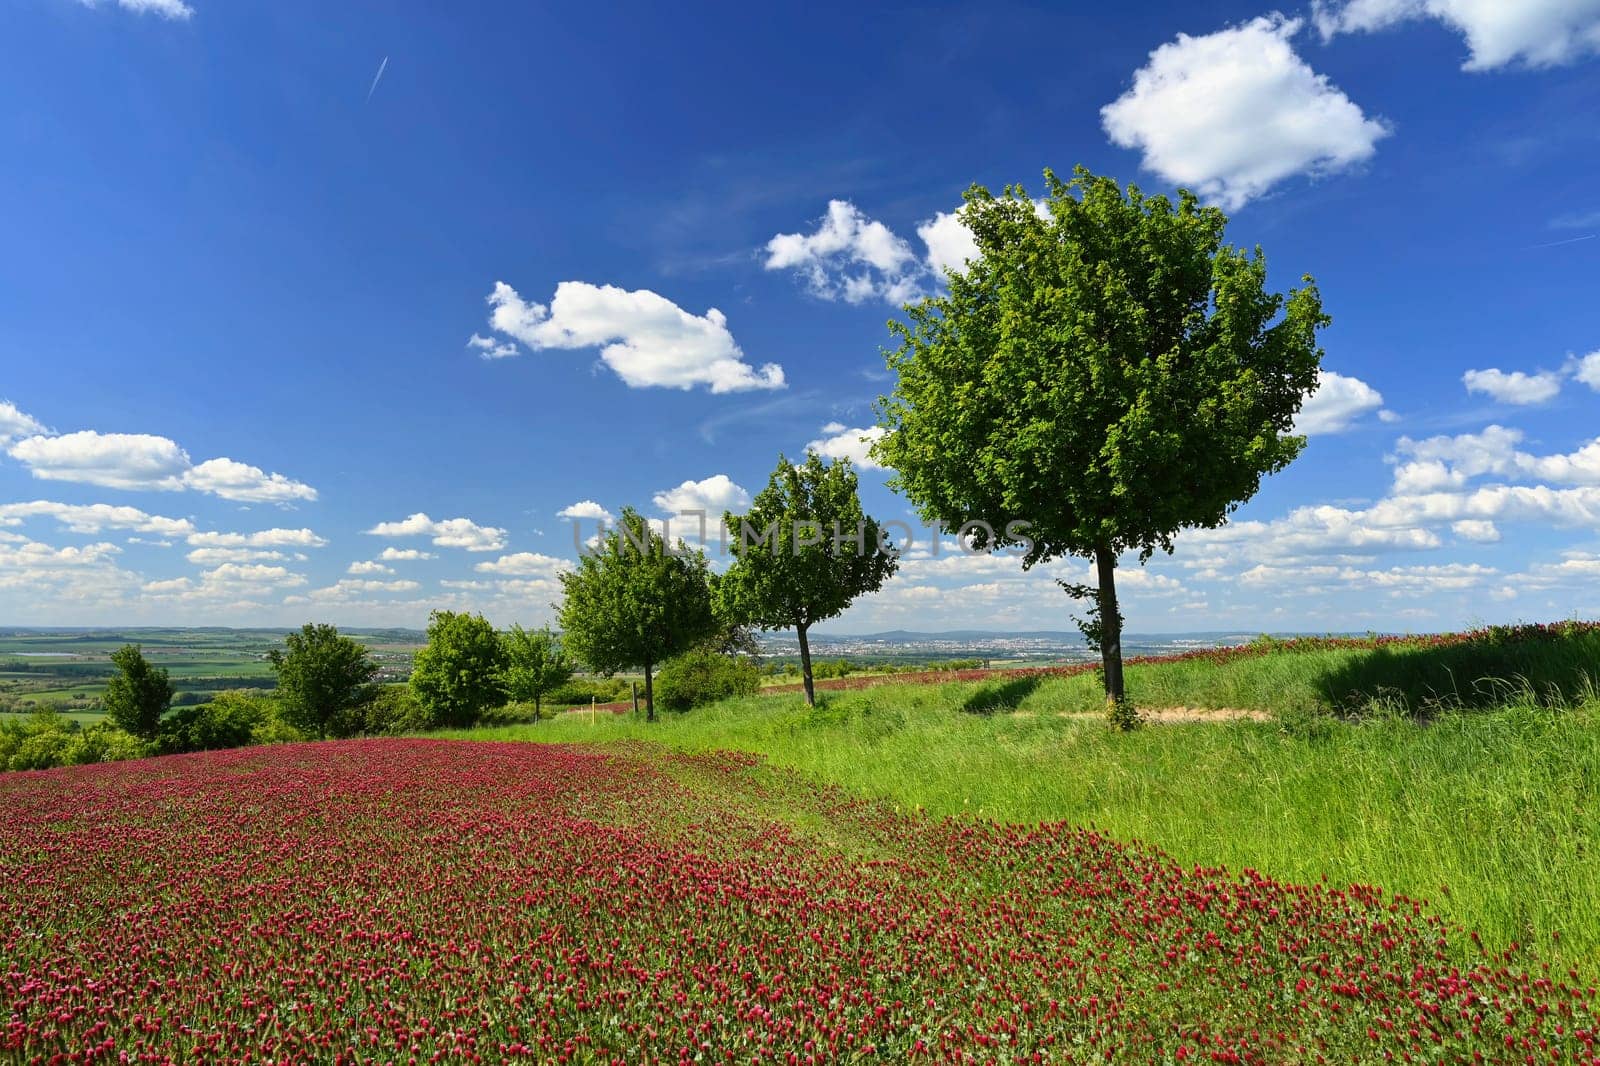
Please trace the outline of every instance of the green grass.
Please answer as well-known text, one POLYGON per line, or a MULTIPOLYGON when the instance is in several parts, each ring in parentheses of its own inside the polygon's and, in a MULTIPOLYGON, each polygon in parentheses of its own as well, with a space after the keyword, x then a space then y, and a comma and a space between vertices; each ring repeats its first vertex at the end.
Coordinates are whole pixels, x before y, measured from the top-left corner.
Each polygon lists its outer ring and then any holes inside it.
MULTIPOLYGON (((1486 712, 1442 714, 1425 724, 1395 717, 1356 724, 1323 721, 1312 736, 1296 735, 1272 721, 1153 726, 1128 734, 1115 734, 1095 719, 1061 716, 1098 706, 1091 677, 1027 682, 892 686, 827 694, 813 711, 797 696, 761 696, 714 705, 652 724, 626 716, 572 714, 539 724, 458 734, 475 738, 594 743, 642 738, 685 750, 742 749, 907 809, 1021 822, 1064 820, 1097 827, 1118 838, 1150 841, 1184 862, 1249 867, 1288 880, 1370 884, 1421 899, 1499 948, 1515 940, 1600 977, 1600 702, 1560 712, 1527 705, 1486 712)), ((1168 689, 1181 705, 1266 706, 1274 690, 1292 693, 1307 665, 1268 658, 1251 671, 1191 672, 1197 665, 1140 669, 1129 682, 1143 700, 1168 689)))

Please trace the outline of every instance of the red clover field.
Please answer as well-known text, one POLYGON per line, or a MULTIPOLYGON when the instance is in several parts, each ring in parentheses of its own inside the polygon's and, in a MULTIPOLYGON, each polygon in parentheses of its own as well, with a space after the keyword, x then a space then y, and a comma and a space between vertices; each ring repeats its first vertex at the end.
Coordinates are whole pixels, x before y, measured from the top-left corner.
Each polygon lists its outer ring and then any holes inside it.
POLYGON ((18 1062, 553 1062, 557 1063, 1090 1062, 1595 1062, 1596 993, 1522 955, 1488 959, 1418 905, 1366 887, 1291 886, 1246 873, 1179 866, 1158 852, 1062 824, 1023 827, 903 815, 737 755, 680 755, 642 744, 596 748, 419 740, 376 740, 258 748, 0 777, 0 980, 5 1001, 4 1060, 18 1062))

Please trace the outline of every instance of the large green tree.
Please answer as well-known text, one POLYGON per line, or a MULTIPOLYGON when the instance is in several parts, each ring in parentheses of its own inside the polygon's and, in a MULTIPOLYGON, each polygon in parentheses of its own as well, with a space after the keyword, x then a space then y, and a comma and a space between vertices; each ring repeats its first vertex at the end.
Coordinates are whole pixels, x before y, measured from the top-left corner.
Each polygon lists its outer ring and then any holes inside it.
POLYGON ((162 718, 170 706, 174 694, 167 669, 152 666, 145 658, 140 647, 127 644, 110 656, 116 670, 108 682, 104 703, 107 714, 113 723, 128 733, 147 741, 154 740, 158 735, 162 718))
POLYGON ((717 631, 707 562, 702 552, 688 550, 680 540, 674 549, 635 510, 628 508, 592 551, 582 554, 575 569, 560 575, 565 597, 559 613, 565 647, 594 671, 609 676, 622 669, 638 668, 644 671, 647 720, 654 720, 653 669, 669 658, 699 644, 717 631))
POLYGON ((1018 186, 997 197, 978 185, 967 191, 960 218, 972 233, 980 255, 948 276, 948 291, 907 308, 910 321, 890 323, 901 344, 886 356, 898 382, 879 407, 883 436, 873 454, 897 471, 892 480, 928 519, 970 529, 971 538, 986 548, 1019 546, 1025 567, 1066 555, 1093 559, 1096 584, 1063 581, 1069 593, 1094 600, 1083 628, 1100 646, 1105 689, 1113 718, 1126 726, 1136 720, 1125 702, 1115 572, 1118 555, 1137 550, 1141 564, 1185 527, 1217 527, 1258 489, 1262 476, 1285 468, 1306 443, 1292 432, 1295 414, 1316 383, 1321 354, 1315 334, 1329 322, 1312 279, 1285 295, 1268 289, 1266 259, 1223 243, 1226 216, 1184 191, 1175 202, 1078 169, 1069 183, 1046 171, 1048 198, 1038 205, 1018 186))
POLYGON ((361 715, 354 713, 372 699, 376 691, 374 681, 380 669, 363 644, 340 633, 333 625, 309 623, 285 638, 285 649, 273 649, 268 656, 277 677, 277 689, 285 721, 304 733, 318 737, 350 735, 361 731, 361 715))
POLYGON ((535 703, 535 722, 542 712, 542 700, 547 693, 564 684, 572 677, 575 667, 547 626, 538 630, 526 630, 519 625, 513 625, 503 636, 505 667, 503 677, 508 696, 514 701, 535 703))
POLYGON ((813 451, 802 465, 794 465, 781 455, 766 487, 755 497, 746 515, 725 515, 734 561, 718 583, 719 603, 726 617, 767 630, 794 628, 798 640, 806 702, 814 705, 815 694, 808 633, 814 624, 840 615, 858 595, 878 590, 896 568, 896 557, 878 523, 864 512, 859 498, 857 477, 848 458, 827 464, 813 451))
POLYGON ((434 724, 455 727, 474 726, 484 711, 502 705, 507 697, 502 673, 505 664, 504 645, 492 625, 480 615, 447 611, 433 611, 427 631, 428 644, 416 654, 410 681, 411 689, 434 724))

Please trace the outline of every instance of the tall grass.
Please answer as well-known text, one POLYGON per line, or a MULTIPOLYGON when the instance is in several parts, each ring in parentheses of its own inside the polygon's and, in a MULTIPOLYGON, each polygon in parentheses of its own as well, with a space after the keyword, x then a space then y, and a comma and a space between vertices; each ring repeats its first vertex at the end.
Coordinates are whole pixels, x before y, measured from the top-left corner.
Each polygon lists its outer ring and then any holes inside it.
MULTIPOLYGON (((1425 724, 1400 715, 1352 724, 1327 720, 1314 732, 1286 730, 1280 723, 1243 721, 1159 726, 1117 735, 1095 719, 1063 716, 1099 707, 1092 677, 981 684, 907 685, 828 694, 811 710, 797 697, 756 697, 713 705, 649 725, 630 716, 572 714, 534 725, 462 734, 476 738, 588 743, 641 738, 689 750, 739 748, 910 810, 1024 822, 1064 820, 1098 827, 1119 838, 1150 841, 1182 861, 1254 868, 1283 879, 1371 884, 1428 901, 1445 916, 1479 932, 1492 949, 1520 941, 1600 977, 1600 702, 1556 712, 1528 699, 1492 712, 1439 714, 1425 724)), ((1140 694, 1171 690, 1174 704, 1270 707, 1304 689, 1305 664, 1270 657, 1248 672, 1173 673, 1135 678, 1140 694)))

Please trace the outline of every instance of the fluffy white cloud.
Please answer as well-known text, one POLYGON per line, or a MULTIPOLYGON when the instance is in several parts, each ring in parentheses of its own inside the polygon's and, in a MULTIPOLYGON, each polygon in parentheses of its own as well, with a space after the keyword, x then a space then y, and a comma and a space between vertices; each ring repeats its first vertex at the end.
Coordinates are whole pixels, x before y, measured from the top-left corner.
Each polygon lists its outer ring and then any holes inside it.
POLYGON ((1600 393, 1600 350, 1573 360, 1570 368, 1574 378, 1600 393))
POLYGON ((468 346, 478 351, 480 357, 486 360, 493 360, 517 356, 521 351, 514 343, 498 341, 493 338, 483 336, 475 332, 468 340, 468 346))
POLYGON ((582 500, 567 506, 556 513, 560 517, 578 520, 591 519, 609 522, 613 520, 614 515, 597 502, 592 500, 582 500))
POLYGON ((1308 398, 1296 418, 1294 429, 1297 434, 1318 435, 1338 433, 1349 428, 1360 417, 1383 406, 1383 397, 1377 390, 1359 379, 1323 369, 1318 374, 1318 387, 1308 398))
POLYGON ((1467 519, 1455 522, 1451 527, 1452 532, 1460 539, 1476 543, 1496 543, 1502 538, 1498 528, 1492 521, 1467 519))
POLYGON ((215 458, 196 465, 182 475, 185 487, 233 501, 283 503, 299 500, 313 501, 317 500, 317 491, 305 483, 294 481, 278 473, 268 473, 257 467, 226 458, 215 458))
POLYGON ((1142 151, 1144 167, 1233 210, 1297 173, 1324 174, 1346 169, 1373 157, 1377 141, 1390 132, 1385 123, 1367 117, 1352 100, 1298 57, 1290 41, 1302 23, 1274 14, 1205 36, 1182 35, 1152 52, 1146 65, 1135 73, 1132 88, 1101 111, 1104 129, 1114 144, 1142 151))
MULTIPOLYGON (((170 20, 186 20, 193 16, 194 10, 181 0, 114 0, 114 6, 138 14, 150 13, 170 20)), ((86 7, 97 7, 99 0, 79 0, 86 7)))
POLYGON ((274 547, 307 547, 316 548, 325 546, 328 541, 309 529, 272 528, 251 533, 223 532, 203 532, 191 533, 187 538, 187 543, 193 547, 269 548, 274 547))
POLYGON ((287 503, 296 500, 315 500, 318 494, 311 486, 222 456, 196 465, 173 439, 149 434, 102 433, 88 429, 60 435, 48 435, 37 422, 8 403, 0 406, 0 443, 12 457, 27 466, 36 478, 89 484, 128 490, 165 491, 193 490, 240 502, 287 503), (10 441, 14 431, 33 434, 10 441))
POLYGON ((976 259, 980 254, 973 234, 961 221, 957 212, 938 212, 934 218, 918 226, 916 231, 925 244, 928 266, 940 280, 949 271, 962 271, 969 260, 976 259))
POLYGON ((1561 390, 1561 375, 1545 371, 1529 374, 1521 371, 1507 372, 1491 368, 1482 370, 1467 370, 1462 379, 1468 393, 1482 393, 1501 403, 1526 406, 1543 403, 1555 397, 1561 390))
POLYGON ((740 511, 749 505, 751 498, 749 493, 724 474, 717 474, 699 481, 687 480, 676 487, 656 493, 653 498, 654 505, 661 511, 669 515, 700 511, 719 518, 726 511, 740 511))
POLYGON ((0 401, 0 446, 4 446, 14 438, 42 434, 46 432, 45 427, 31 416, 22 411, 9 401, 0 401))
POLYGON ((516 576, 537 576, 552 578, 561 571, 571 569, 571 564, 564 560, 538 553, 522 552, 503 556, 498 559, 477 564, 474 569, 479 572, 516 576))
POLYGON ((42 479, 85 483, 121 489, 175 491, 184 488, 183 475, 191 466, 188 455, 173 441, 164 437, 145 434, 102 433, 86 430, 53 437, 38 435, 20 439, 7 448, 11 456, 29 467, 34 476, 42 479))
POLYGON ((391 574, 395 572, 393 568, 376 561, 354 561, 349 566, 346 572, 352 575, 391 574))
POLYGON ((0 525, 16 525, 29 518, 38 517, 52 518, 73 533, 97 534, 106 529, 118 529, 164 536, 183 536, 193 533, 193 524, 187 519, 177 519, 149 514, 133 507, 102 504, 78 505, 46 501, 0 503, 0 525))
POLYGON ((58 548, 12 535, 0 538, 0 600, 6 603, 10 612, 23 612, 43 606, 48 612, 42 616, 57 625, 63 617, 77 616, 90 619, 125 610, 130 598, 137 594, 138 577, 116 566, 117 546, 106 542, 58 548))
POLYGON ((369 535, 388 537, 429 536, 435 546, 462 549, 472 552, 500 550, 504 547, 507 532, 504 528, 482 526, 464 517, 435 521, 426 514, 419 512, 399 521, 381 523, 366 531, 369 535))
MULTIPOLYGON (((814 233, 777 234, 767 242, 766 270, 789 270, 801 275, 811 293, 823 299, 860 303, 879 298, 898 305, 917 298, 924 267, 909 244, 880 222, 868 218, 850 202, 833 199, 814 233)), ((936 236, 947 241, 948 222, 936 236)))
POLYGON ((401 549, 387 546, 379 555, 379 559, 383 561, 413 561, 430 560, 436 558, 435 554, 418 549, 401 549))
POLYGON ((224 563, 202 573, 196 578, 176 578, 145 583, 142 590, 145 596, 156 599, 170 599, 182 601, 244 601, 274 595, 283 590, 306 585, 306 577, 281 566, 252 563, 224 563))
POLYGON ((15 546, 0 542, 0 568, 15 570, 37 570, 68 566, 78 567, 96 564, 120 553, 120 548, 110 542, 57 548, 37 542, 24 540, 15 546))
POLYGON ((284 553, 275 550, 237 547, 203 547, 193 549, 186 554, 186 559, 197 566, 212 567, 227 563, 238 563, 285 559, 284 553))
POLYGON ((1422 493, 1461 488, 1472 478, 1490 475, 1511 479, 1532 479, 1578 485, 1600 485, 1600 438, 1589 441, 1570 453, 1539 456, 1520 449, 1522 431, 1493 424, 1479 433, 1427 438, 1421 441, 1403 437, 1396 442, 1396 492, 1422 493))
POLYGON ((1380 30, 1411 19, 1435 18, 1465 36, 1471 53, 1463 69, 1481 71, 1518 63, 1534 68, 1565 64, 1600 50, 1600 0, 1347 0, 1343 3, 1313 0, 1313 18, 1325 40, 1339 33, 1380 30))
POLYGON ((524 300, 510 285, 497 281, 489 298, 491 327, 533 349, 575 349, 600 347, 602 360, 630 387, 665 387, 685 389, 704 384, 714 393, 782 388, 785 384, 782 367, 771 362, 752 369, 728 330, 725 316, 715 307, 696 317, 654 292, 568 281, 559 284, 549 307, 524 300))
POLYGON ((349 602, 370 594, 387 594, 414 591, 421 587, 417 581, 404 579, 390 580, 379 580, 349 578, 339 580, 333 585, 310 590, 305 597, 312 602, 349 602))
POLYGON ((849 458, 857 467, 864 469, 884 469, 869 454, 870 446, 885 434, 886 430, 879 426, 860 428, 846 427, 843 423, 831 422, 821 428, 822 437, 808 442, 804 449, 829 459, 849 458))

